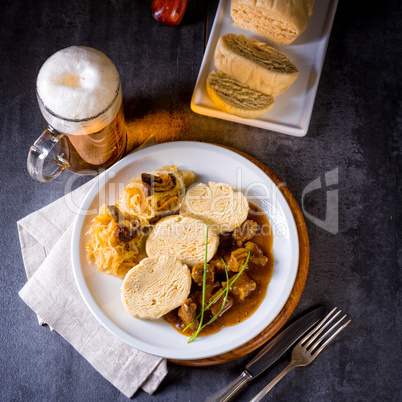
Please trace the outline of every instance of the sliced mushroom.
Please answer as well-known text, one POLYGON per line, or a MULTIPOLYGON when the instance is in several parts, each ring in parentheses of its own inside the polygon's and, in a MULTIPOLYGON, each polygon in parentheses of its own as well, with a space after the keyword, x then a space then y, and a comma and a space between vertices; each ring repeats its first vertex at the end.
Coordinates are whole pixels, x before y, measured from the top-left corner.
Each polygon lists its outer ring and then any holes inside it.
POLYGON ((126 242, 130 241, 136 237, 140 230, 140 220, 138 219, 130 221, 126 219, 124 215, 115 205, 107 206, 109 212, 118 224, 116 231, 116 235, 121 241, 126 242))
POLYGON ((176 186, 177 181, 175 175, 172 173, 161 173, 157 175, 153 175, 148 173, 141 173, 141 179, 143 183, 144 188, 144 192, 147 197, 152 195, 155 192, 163 192, 173 190, 176 186))
POLYGON ((135 238, 138 234, 139 233, 141 224, 139 219, 135 220, 131 220, 133 221, 124 220, 126 221, 124 223, 120 222, 117 228, 117 234, 120 240, 124 242, 126 242, 130 241, 135 238))
POLYGON ((118 222, 123 219, 124 221, 125 219, 125 217, 124 216, 118 208, 114 205, 110 205, 106 207, 108 211, 112 216, 115 220, 117 222, 118 222))

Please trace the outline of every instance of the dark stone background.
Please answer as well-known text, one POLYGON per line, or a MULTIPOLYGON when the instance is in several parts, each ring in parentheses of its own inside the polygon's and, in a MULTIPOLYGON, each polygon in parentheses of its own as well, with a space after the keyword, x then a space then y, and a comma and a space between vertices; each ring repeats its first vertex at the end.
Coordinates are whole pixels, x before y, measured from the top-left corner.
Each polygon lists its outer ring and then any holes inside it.
MULTIPOLYGON (((98 373, 58 334, 38 325, 35 315, 17 295, 26 280, 19 245, 16 221, 63 195, 68 172, 46 186, 30 179, 25 167, 28 150, 43 128, 35 97, 35 77, 42 62, 55 51, 73 44, 90 45, 108 54, 120 70, 126 111, 133 144, 155 132, 159 140, 196 140, 214 142, 237 148, 259 159, 284 180, 300 205, 303 190, 308 183, 334 169, 339 168, 339 232, 331 235, 306 218, 311 246, 311 262, 307 283, 294 317, 314 305, 339 306, 351 315, 352 323, 312 365, 292 372, 273 389, 270 399, 289 401, 401 401, 401 247, 400 170, 402 115, 401 92, 401 3, 397 0, 377 2, 340 0, 329 44, 308 134, 302 139, 198 115, 191 111, 189 104, 203 55, 205 16, 212 23, 218 1, 191 1, 184 20, 178 28, 159 27, 149 16, 149 1, 135 0, 30 1, 20 0, 2 0, 0 7, 0 128, 0 209, 1 213, 0 328, 0 398, 5 401, 126 400, 123 396, 98 373)), ((206 368, 187 368, 170 365, 168 375, 153 397, 140 390, 134 398, 139 401, 201 401, 236 377, 250 356, 227 364, 206 368)), ((238 396, 240 401, 247 401, 284 367, 289 359, 287 355, 238 396)), ((325 190, 312 193, 305 200, 307 213, 325 219, 325 190)), ((82 178, 76 184, 83 184, 88 179, 82 178)))

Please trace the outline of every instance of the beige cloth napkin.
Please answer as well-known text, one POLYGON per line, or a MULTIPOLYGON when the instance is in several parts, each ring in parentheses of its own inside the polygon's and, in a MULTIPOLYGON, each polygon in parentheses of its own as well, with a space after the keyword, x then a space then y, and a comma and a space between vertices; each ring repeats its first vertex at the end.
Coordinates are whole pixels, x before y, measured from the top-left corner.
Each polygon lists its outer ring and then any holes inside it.
POLYGON ((18 294, 37 315, 41 324, 47 324, 62 336, 109 381, 124 394, 128 397, 132 397, 139 387, 151 394, 155 391, 167 373, 167 364, 165 359, 143 353, 129 346, 115 337, 98 322, 89 310, 82 299, 75 282, 71 265, 70 248, 73 223, 75 219, 74 205, 79 206, 96 179, 95 178, 72 192, 17 222, 23 259, 28 281, 18 294))

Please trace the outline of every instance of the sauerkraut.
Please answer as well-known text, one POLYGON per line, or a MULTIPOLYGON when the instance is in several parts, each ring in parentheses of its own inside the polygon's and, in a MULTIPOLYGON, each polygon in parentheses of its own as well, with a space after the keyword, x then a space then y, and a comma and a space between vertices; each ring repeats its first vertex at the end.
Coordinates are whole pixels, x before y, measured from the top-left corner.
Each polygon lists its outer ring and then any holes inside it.
POLYGON ((116 204, 108 206, 104 205, 100 208, 99 214, 92 221, 89 229, 90 241, 86 244, 87 257, 90 262, 96 265, 97 269, 105 273, 124 278, 126 274, 133 266, 137 265, 144 256, 140 253, 144 247, 143 241, 146 228, 151 226, 164 216, 178 212, 182 200, 185 193, 185 188, 194 182, 194 172, 179 172, 175 166, 166 166, 149 173, 143 173, 137 178, 132 180, 122 191, 116 204), (134 226, 136 230, 133 239, 130 231, 134 226))
POLYGON ((143 186, 140 180, 136 179, 131 181, 124 189, 121 193, 118 200, 116 204, 122 213, 128 218, 134 219, 136 218, 140 219, 142 225, 148 225, 154 214, 143 191, 143 186))
POLYGON ((90 239, 86 246, 87 256, 90 262, 96 265, 97 269, 104 273, 113 275, 123 279, 127 272, 134 266, 138 264, 141 258, 141 247, 143 235, 140 231, 135 238, 127 242, 121 241, 117 235, 118 222, 113 217, 105 205, 100 208, 99 214, 92 221, 89 229, 90 239))

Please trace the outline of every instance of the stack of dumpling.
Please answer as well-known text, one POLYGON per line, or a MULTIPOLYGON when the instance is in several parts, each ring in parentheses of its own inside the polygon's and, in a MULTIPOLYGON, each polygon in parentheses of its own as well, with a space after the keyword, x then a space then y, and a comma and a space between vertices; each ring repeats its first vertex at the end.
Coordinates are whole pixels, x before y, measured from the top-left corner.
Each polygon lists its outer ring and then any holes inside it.
MULTIPOLYGON (((217 44, 214 57, 215 66, 219 72, 212 71, 207 80, 207 92, 216 105, 228 113, 245 118, 257 118, 267 113, 274 105, 276 96, 283 94, 294 82, 298 76, 299 72, 297 68, 288 57, 266 43, 255 39, 249 39, 243 35, 227 34, 220 38, 217 44)), ((275 44, 283 45, 290 44, 306 29, 309 18, 313 10, 314 0, 231 0, 231 15, 234 21, 234 25, 265 37, 275 44)))
POLYGON ((146 242, 146 251, 147 257, 129 271, 124 280, 122 290, 122 302, 129 314, 135 317, 146 319, 157 319, 180 305, 189 296, 191 285, 191 277, 189 268, 204 261, 206 255, 207 262, 211 260, 218 250, 219 242, 219 234, 229 232, 240 226, 247 219, 249 208, 247 198, 240 192, 235 191, 234 187, 229 184, 210 182, 206 184, 200 183, 191 187, 184 196, 180 209, 180 214, 165 217, 157 222, 153 228, 146 242), (206 251, 206 240, 208 228, 208 242, 206 251))

